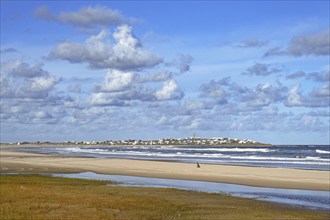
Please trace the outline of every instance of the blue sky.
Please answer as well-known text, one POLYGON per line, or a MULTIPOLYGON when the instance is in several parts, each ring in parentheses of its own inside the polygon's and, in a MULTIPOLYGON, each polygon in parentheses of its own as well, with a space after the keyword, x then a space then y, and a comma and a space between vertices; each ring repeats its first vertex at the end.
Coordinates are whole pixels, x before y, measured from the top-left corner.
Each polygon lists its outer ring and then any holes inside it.
POLYGON ((90 1, 1 1, 1 142, 131 139, 154 139, 170 137, 177 138, 191 136, 195 131, 198 136, 244 138, 275 144, 329 144, 329 68, 329 1, 171 1, 152 2, 148 1, 90 1))

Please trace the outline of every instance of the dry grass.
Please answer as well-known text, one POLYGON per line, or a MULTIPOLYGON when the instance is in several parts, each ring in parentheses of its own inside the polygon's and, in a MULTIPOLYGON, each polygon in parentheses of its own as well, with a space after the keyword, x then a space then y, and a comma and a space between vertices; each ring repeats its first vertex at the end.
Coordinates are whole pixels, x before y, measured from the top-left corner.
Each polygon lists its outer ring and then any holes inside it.
POLYGON ((279 219, 329 219, 330 215, 326 212, 320 212, 298 209, 261 202, 248 199, 236 198, 222 195, 193 192, 173 189, 141 188, 133 188, 114 186, 107 186, 105 181, 98 181, 75 179, 59 178, 35 175, 14 175, 12 176, 0 176, 0 190, 1 206, 0 219, 167 219, 279 219))

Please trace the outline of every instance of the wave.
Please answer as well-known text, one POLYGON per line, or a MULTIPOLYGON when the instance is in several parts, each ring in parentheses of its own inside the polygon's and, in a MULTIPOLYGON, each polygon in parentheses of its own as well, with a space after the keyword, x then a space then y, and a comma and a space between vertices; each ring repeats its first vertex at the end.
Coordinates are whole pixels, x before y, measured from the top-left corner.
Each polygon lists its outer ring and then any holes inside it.
MULTIPOLYGON (((150 147, 140 146, 134 146, 133 149, 142 150, 149 150, 147 149, 154 150, 161 149, 161 150, 182 151, 198 151, 202 152, 204 151, 225 152, 264 152, 264 153, 277 151, 272 149, 264 148, 202 148, 198 147, 194 148, 187 148, 183 147, 181 148, 169 146, 154 147, 154 146, 150 147)), ((92 151, 106 152, 115 148, 110 148, 110 147, 106 149, 102 148, 103 149, 97 148, 88 148, 72 147, 68 147, 66 148, 57 148, 55 149, 61 151, 65 150, 66 151, 79 152, 91 150, 92 151)), ((129 150, 129 148, 126 149, 129 150)))
MULTIPOLYGON (((291 164, 312 165, 330 165, 330 163, 324 162, 320 162, 302 161, 273 161, 263 160, 259 161, 243 160, 238 161, 234 160, 229 160, 225 161, 220 161, 223 163, 228 163, 237 164, 241 163, 252 164, 291 164)), ((212 162, 211 160, 210 162, 212 162)))
MULTIPOLYGON (((270 156, 268 157, 264 156, 248 155, 246 156, 226 155, 219 153, 200 153, 202 152, 189 153, 183 152, 188 149, 179 149, 182 151, 170 152, 159 152, 141 151, 137 151, 108 148, 110 149, 91 148, 69 147, 67 148, 57 148, 57 150, 62 152, 77 153, 96 154, 101 155, 131 157, 143 157, 176 158, 210 158, 222 160, 221 159, 227 160, 229 159, 238 161, 242 160, 257 161, 281 161, 288 162, 299 161, 304 162, 311 161, 326 162, 330 163, 330 160, 326 158, 314 157, 310 156, 302 157, 294 157, 296 158, 288 157, 278 157, 270 156)), ((233 149, 238 149, 237 147, 233 149)), ((221 150, 220 148, 216 150, 221 150)))
POLYGON ((317 149, 316 152, 322 154, 330 154, 330 151, 321 150, 317 149))
POLYGON ((61 152, 65 151, 71 153, 87 153, 92 154, 113 155, 134 156, 160 157, 187 157, 192 158, 196 157, 197 158, 206 157, 210 157, 214 158, 218 157, 222 155, 221 153, 207 154, 209 153, 199 154, 187 154, 180 152, 172 153, 152 152, 131 151, 126 151, 116 150, 114 149, 110 151, 109 150, 94 148, 96 149, 89 149, 91 148, 86 149, 77 147, 71 147, 69 148, 58 148, 61 152))
MULTIPOLYGON (((226 152, 273 152, 276 150, 273 150, 265 148, 229 148, 203 148, 197 147, 199 148, 169 148, 169 150, 174 150, 191 151, 209 151, 226 152)), ((162 147, 162 149, 165 149, 167 147, 162 147)))
POLYGON ((246 159, 253 160, 258 160, 275 161, 319 161, 330 162, 330 160, 318 157, 308 157, 310 156, 299 158, 281 157, 269 157, 251 156, 228 156, 228 158, 233 159, 238 159, 242 160, 246 159))
POLYGON ((68 147, 66 148, 55 148, 55 150, 57 150, 61 152, 65 152, 65 151, 70 152, 74 152, 91 153, 96 152, 101 153, 105 153, 109 152, 108 150, 96 148, 91 149, 87 148, 73 147, 68 147))

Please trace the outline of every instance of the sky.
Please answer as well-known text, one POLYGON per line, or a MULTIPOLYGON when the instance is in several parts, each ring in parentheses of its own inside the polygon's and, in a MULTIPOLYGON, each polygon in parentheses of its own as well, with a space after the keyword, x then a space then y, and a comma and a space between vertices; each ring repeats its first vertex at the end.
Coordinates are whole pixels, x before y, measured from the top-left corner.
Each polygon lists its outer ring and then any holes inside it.
POLYGON ((126 139, 149 139, 190 137, 195 133, 200 137, 225 137, 254 140, 274 144, 330 144, 330 131, 329 27, 329 1, 110 1, 5 1, 0 1, 1 11, 1 103, 1 142, 44 141, 95 141, 126 139))

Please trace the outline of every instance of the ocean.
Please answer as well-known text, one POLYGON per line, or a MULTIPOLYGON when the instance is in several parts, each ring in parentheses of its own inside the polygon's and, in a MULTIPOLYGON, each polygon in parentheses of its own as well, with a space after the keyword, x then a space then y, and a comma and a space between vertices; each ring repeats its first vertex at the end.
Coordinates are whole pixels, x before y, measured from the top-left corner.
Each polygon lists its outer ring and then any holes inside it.
POLYGON ((19 148, 23 151, 69 156, 97 157, 104 158, 119 158, 134 159, 170 161, 205 164, 214 164, 237 165, 265 167, 287 168, 298 169, 325 170, 330 170, 330 145, 293 145, 253 146, 246 147, 240 146, 166 146, 103 146, 83 145, 69 146, 26 147, 19 148))

